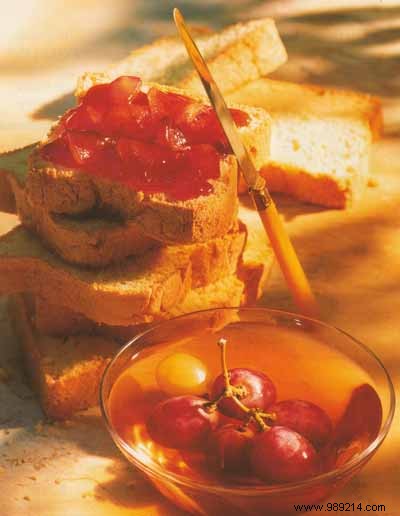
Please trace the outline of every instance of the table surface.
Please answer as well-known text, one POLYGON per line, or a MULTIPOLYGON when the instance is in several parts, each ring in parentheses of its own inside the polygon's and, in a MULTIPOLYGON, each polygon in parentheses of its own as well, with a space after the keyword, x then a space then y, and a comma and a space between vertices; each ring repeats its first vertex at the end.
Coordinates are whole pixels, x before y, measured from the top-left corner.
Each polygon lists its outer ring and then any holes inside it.
MULTIPOLYGON (((326 210, 279 198, 278 203, 322 308, 323 319, 344 329, 370 347, 383 360, 399 391, 400 373, 399 319, 400 305, 400 233, 399 229, 400 171, 400 3, 396 1, 291 1, 193 1, 180 3, 191 22, 220 26, 242 19, 265 15, 275 16, 289 53, 289 63, 273 75, 279 78, 364 90, 382 97, 385 119, 385 137, 373 147, 372 168, 379 185, 369 189, 362 201, 352 209, 344 211, 326 210)), ((71 422, 50 425, 43 423, 41 413, 22 375, 18 350, 7 320, 4 301, 0 301, 0 371, 10 373, 9 381, 0 381, 0 513, 8 516, 115 515, 175 515, 182 514, 167 502, 138 474, 130 469, 114 447, 95 412, 81 415, 71 422)), ((169 17, 173 2, 113 0, 60 1, 18 0, 1 9, 0 27, 0 152, 24 145, 42 137, 52 120, 73 102, 71 93, 77 76, 85 70, 97 70, 122 57, 132 48, 174 30, 169 17)), ((378 453, 357 478, 335 497, 335 501, 385 505, 385 515, 400 515, 400 421, 397 415, 389 436, 378 453)), ((261 304, 276 308, 292 308, 285 285, 276 267, 261 304)), ((15 216, 0 214, 0 234, 17 224, 15 216)))

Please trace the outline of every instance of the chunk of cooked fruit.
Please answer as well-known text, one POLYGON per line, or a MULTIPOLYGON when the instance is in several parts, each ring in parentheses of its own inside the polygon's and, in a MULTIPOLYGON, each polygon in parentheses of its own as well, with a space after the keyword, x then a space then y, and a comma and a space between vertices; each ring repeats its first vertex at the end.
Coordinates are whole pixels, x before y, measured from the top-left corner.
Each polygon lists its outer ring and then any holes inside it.
POLYGON ((319 458, 312 444, 304 437, 293 430, 280 426, 276 426, 260 433, 254 438, 251 454, 251 465, 254 473, 260 478, 266 481, 279 483, 300 481, 313 476, 319 472, 319 458))
POLYGON ((318 449, 327 443, 332 433, 332 423, 327 413, 321 408, 313 403, 303 400, 292 399, 280 401, 268 407, 268 411, 275 415, 275 419, 271 424, 287 427, 297 432, 305 437, 318 449))
MULTIPOLYGON (((79 169, 102 178, 121 182, 132 188, 149 194, 161 192, 174 199, 184 200, 210 194, 213 190, 211 180, 218 178, 220 173, 220 160, 230 149, 218 120, 212 108, 183 95, 162 91, 153 87, 147 93, 141 92, 142 82, 137 77, 123 76, 108 84, 96 85, 89 89, 78 106, 68 111, 62 118, 41 152, 44 158, 58 165, 79 169)), ((238 110, 231 110, 233 118, 240 127, 249 123, 247 114, 238 110)))
MULTIPOLYGON (((122 76, 118 78, 111 82, 108 88, 108 92, 109 102, 112 104, 119 104, 123 105, 130 104, 135 102, 137 97, 140 93, 141 81, 139 78, 132 76, 122 76)), ((84 98, 84 103, 88 103, 90 89, 84 98)))
MULTIPOLYGON (((190 144, 210 143, 223 152, 230 153, 230 145, 224 133, 221 125, 213 109, 209 106, 203 105, 196 103, 190 103, 180 114, 176 120, 176 124, 183 133, 190 144)), ((245 114, 237 110, 230 110, 234 120, 238 121, 238 126, 247 124, 249 120, 241 115, 245 114)))
POLYGON ((90 164, 97 160, 98 154, 102 152, 103 143, 97 134, 88 132, 87 133, 69 132, 67 135, 67 139, 70 151, 75 162, 81 165, 90 164))
POLYGON ((41 152, 44 159, 53 163, 55 163, 66 168, 76 168, 76 163, 70 151, 68 141, 65 137, 61 137, 54 140, 44 146, 41 152))
POLYGON ((215 429, 218 423, 218 412, 208 410, 208 402, 202 397, 186 395, 170 398, 157 404, 151 414, 147 422, 147 427, 149 434, 154 441, 168 448, 183 449, 190 449, 197 448, 204 445, 207 441, 212 430, 215 429))
POLYGON ((195 395, 200 395, 205 393, 207 389, 208 373, 207 368, 203 362, 198 358, 186 353, 175 353, 162 360, 157 367, 156 374, 157 383, 162 391, 169 395, 174 396, 186 394, 195 395))

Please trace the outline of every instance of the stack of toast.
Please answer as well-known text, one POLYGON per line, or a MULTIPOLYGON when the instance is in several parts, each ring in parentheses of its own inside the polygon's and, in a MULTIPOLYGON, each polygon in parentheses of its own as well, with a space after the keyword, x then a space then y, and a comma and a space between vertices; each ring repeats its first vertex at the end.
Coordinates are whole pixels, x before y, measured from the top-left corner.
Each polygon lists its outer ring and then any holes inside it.
MULTIPOLYGON (((77 108, 64 115, 41 143, 0 156, 0 210, 17 212, 22 224, 0 239, 0 294, 11 295, 10 312, 20 339, 28 371, 47 417, 60 420, 97 403, 98 386, 103 370, 119 346, 153 323, 197 310, 253 304, 261 297, 274 257, 256 213, 238 202, 238 173, 236 161, 219 139, 212 149, 209 141, 192 141, 191 145, 214 156, 217 149, 218 170, 202 190, 186 198, 171 196, 168 191, 134 187, 119 175, 109 176, 89 166, 93 148, 82 148, 82 139, 88 132, 70 122, 78 109, 85 109, 94 125, 92 94, 118 85, 118 94, 137 77, 141 79, 139 96, 145 95, 154 116, 153 98, 182 100, 198 113, 209 113, 201 87, 180 41, 168 37, 133 52, 128 58, 100 73, 87 73, 77 81, 77 108)), ((343 209, 360 196, 368 181, 368 156, 371 143, 381 132, 380 102, 367 95, 296 85, 264 78, 286 61, 287 55, 272 19, 264 19, 231 26, 217 34, 199 30, 196 39, 231 108, 241 114, 240 134, 257 168, 263 173, 271 190, 292 194, 300 200, 343 209)), ((101 137, 101 148, 113 146, 120 152, 121 135, 101 137)), ((173 150, 180 155, 185 149, 174 132, 173 150)), ((190 124, 202 124, 200 115, 190 118, 190 124)), ((175 106, 168 116, 176 117, 175 106)), ((150 145, 160 145, 158 137, 150 145)), ((173 181, 164 183, 171 190, 173 181)), ((132 164, 130 174, 137 172, 132 164)))

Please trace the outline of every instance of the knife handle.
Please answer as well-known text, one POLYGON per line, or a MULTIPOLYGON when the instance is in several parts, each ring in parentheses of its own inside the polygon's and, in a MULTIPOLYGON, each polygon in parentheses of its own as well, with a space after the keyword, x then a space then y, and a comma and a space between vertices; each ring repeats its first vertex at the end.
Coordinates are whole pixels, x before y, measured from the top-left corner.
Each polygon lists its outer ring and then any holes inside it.
POLYGON ((300 313, 310 317, 317 318, 319 312, 317 304, 309 283, 299 260, 274 203, 268 192, 264 189, 260 190, 250 189, 250 192, 264 227, 270 240, 273 249, 278 262, 292 294, 293 298, 300 313))

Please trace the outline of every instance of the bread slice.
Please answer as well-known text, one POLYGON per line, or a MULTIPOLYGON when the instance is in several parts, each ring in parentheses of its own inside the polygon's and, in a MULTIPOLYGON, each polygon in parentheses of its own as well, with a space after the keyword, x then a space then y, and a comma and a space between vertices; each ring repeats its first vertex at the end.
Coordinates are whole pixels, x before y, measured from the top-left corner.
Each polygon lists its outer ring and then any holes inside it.
POLYGON ((69 418, 75 413, 98 404, 99 383, 105 368, 118 349, 118 345, 113 339, 96 336, 73 336, 65 338, 58 338, 41 335, 32 327, 31 315, 22 295, 10 297, 9 309, 10 317, 21 344, 26 369, 44 412, 51 419, 60 420, 69 418))
MULTIPOLYGON (((46 208, 32 204, 29 199, 25 187, 27 174, 29 169, 27 161, 34 146, 29 146, 0 156, 0 172, 1 184, 4 184, 4 195, 0 197, 0 211, 12 211, 16 209, 23 225, 38 234, 47 246, 68 262, 87 266, 100 267, 120 261, 129 256, 139 255, 154 247, 160 246, 160 242, 145 235, 139 223, 135 220, 122 221, 111 217, 94 217, 82 216, 78 218, 48 213, 46 208)), ((232 207, 236 210, 237 206, 236 201, 232 201, 232 207)))
POLYGON ((264 78, 247 84, 228 97, 230 101, 263 107, 268 110, 272 118, 270 162, 260 170, 266 179, 271 191, 287 193, 300 200, 333 208, 343 208, 360 198, 369 180, 369 157, 372 140, 378 138, 382 130, 382 113, 379 99, 365 94, 307 85, 296 84, 264 78))
MULTIPOLYGON (((160 245, 160 241, 146 235, 140 222, 140 218, 136 219, 123 220, 110 216, 99 217, 82 215, 78 217, 50 213, 45 206, 32 204, 25 186, 28 169, 27 159, 32 148, 31 146, 0 157, 0 176, 3 180, 7 192, 11 189, 6 180, 8 180, 15 198, 13 202, 23 225, 36 233, 49 248, 68 262, 84 266, 101 267, 118 262, 129 256, 140 255, 152 248, 160 245)), ((226 203, 222 198, 221 205, 214 207, 217 211, 225 212, 219 219, 224 226, 219 228, 217 232, 225 233, 236 223, 231 219, 236 217, 237 206, 236 195, 231 191, 226 197, 226 203), (233 210, 235 216, 231 215, 233 210)), ((199 226, 196 236, 202 230, 201 222, 208 226, 212 222, 204 220, 205 216, 212 218, 211 210, 203 210, 202 217, 198 217, 196 222, 199 226)), ((161 211, 157 216, 158 224, 163 223, 168 229, 168 219, 163 220, 161 211)), ((10 202, 4 195, 4 203, 0 204, 0 209, 8 210, 10 202)), ((156 211, 148 213, 146 219, 150 222, 151 218, 156 219, 156 211)), ((233 189, 234 181, 230 184, 233 189)))
MULTIPOLYGON (((113 339, 122 345, 139 333, 149 327, 149 323, 136 324, 127 326, 106 324, 93 321, 83 315, 64 306, 52 304, 42 297, 34 297, 34 313, 32 322, 39 333, 56 337, 68 337, 72 335, 95 335, 113 339)), ((235 274, 231 274, 205 286, 189 290, 183 300, 167 312, 160 313, 156 321, 165 320, 196 311, 221 307, 234 307, 251 304, 257 300, 253 297, 255 293, 252 281, 249 288, 246 279, 246 274, 251 271, 245 267, 240 270, 240 278, 235 274)), ((260 277, 257 287, 260 292, 265 286, 265 278, 260 277)), ((266 268, 270 268, 271 260, 266 264, 266 268)))
POLYGON ((32 161, 25 186, 30 205, 34 208, 39 207, 51 213, 74 215, 80 214, 91 217, 105 216, 125 220, 132 220, 141 228, 144 235, 165 243, 179 243, 202 242, 224 234, 231 228, 237 213, 237 163, 231 155, 221 161, 220 179, 213 183, 213 193, 184 201, 169 201, 163 193, 149 195, 129 189, 123 184, 100 179, 77 170, 66 170, 39 159, 35 156, 32 161))
MULTIPOLYGON (((276 69, 286 61, 287 54, 278 32, 274 21, 268 17, 241 23, 230 26, 215 34, 204 33, 200 34, 193 33, 197 44, 205 58, 212 73, 224 94, 235 90, 245 83, 266 75, 276 69)), ((199 95, 204 95, 204 90, 192 65, 181 41, 176 37, 158 39, 150 44, 133 51, 127 58, 112 66, 104 72, 95 75, 88 73, 79 78, 76 93, 80 97, 93 84, 93 80, 97 83, 107 82, 122 75, 136 75, 146 81, 173 86, 178 86, 199 95)))
MULTIPOLYGON (((121 183, 111 181, 74 169, 66 169, 42 160, 37 152, 33 152, 30 162, 30 169, 24 184, 31 207, 40 207, 52 213, 73 215, 86 214, 110 213, 125 220, 134 220, 148 237, 166 243, 180 243, 201 242, 225 234, 231 227, 237 212, 236 194, 237 190, 237 164, 233 156, 227 155, 220 161, 220 178, 212 181, 213 190, 210 194, 183 201, 169 199, 165 193, 149 194, 136 191, 121 183)), ((246 111, 249 117, 249 123, 239 129, 242 138, 253 158, 256 166, 260 166, 268 160, 270 118, 263 109, 232 106, 246 111)), ((184 94, 184 91, 168 87, 156 86, 163 91, 184 94)))
POLYGON ((103 270, 87 270, 69 265, 46 249, 37 238, 21 226, 14 229, 0 239, 0 295, 27 291, 42 296, 54 304, 62 304, 83 314, 90 319, 108 324, 125 325, 147 322, 151 321, 161 313, 169 311, 179 302, 190 289, 206 285, 221 277, 235 272, 246 241, 246 229, 242 224, 238 231, 233 231, 222 237, 202 243, 183 246, 164 246, 148 252, 137 258, 127 259, 118 265, 110 266, 103 270))

